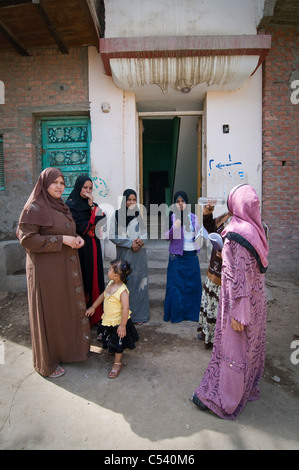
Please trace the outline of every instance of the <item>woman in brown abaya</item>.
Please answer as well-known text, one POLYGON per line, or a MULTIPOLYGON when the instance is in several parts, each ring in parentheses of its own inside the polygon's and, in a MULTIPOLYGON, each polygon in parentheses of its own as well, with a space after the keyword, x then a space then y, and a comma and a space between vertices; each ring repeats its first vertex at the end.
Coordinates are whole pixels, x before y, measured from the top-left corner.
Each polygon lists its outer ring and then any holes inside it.
POLYGON ((79 362, 87 359, 90 345, 90 332, 89 321, 85 314, 86 306, 78 253, 78 249, 84 244, 83 239, 76 234, 76 227, 69 209, 61 198, 65 185, 61 171, 55 168, 47 168, 40 175, 34 189, 28 199, 20 216, 17 234, 21 244, 27 250, 26 267, 30 326, 32 339, 33 359, 34 367, 39 374, 53 378, 59 377, 65 373, 64 369, 60 366, 60 362, 79 362))

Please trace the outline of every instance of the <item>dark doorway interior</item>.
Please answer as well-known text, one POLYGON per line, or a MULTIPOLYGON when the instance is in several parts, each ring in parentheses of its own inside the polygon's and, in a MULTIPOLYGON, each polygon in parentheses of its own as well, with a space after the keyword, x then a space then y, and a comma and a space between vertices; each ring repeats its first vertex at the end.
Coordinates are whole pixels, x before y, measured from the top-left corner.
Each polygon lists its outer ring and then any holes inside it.
POLYGON ((180 118, 176 117, 169 119, 143 119, 143 202, 149 213, 150 204, 171 204, 174 182, 177 154, 180 123, 180 118))
POLYGON ((160 204, 166 202, 165 197, 165 190, 168 186, 168 171, 149 171, 149 200, 150 204, 160 204))

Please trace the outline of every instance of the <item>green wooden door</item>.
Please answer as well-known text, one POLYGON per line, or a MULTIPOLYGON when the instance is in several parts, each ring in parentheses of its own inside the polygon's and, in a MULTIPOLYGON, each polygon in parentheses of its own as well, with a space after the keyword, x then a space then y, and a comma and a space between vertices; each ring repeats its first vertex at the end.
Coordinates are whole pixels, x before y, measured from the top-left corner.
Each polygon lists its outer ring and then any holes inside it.
POLYGON ((90 174, 90 123, 88 118, 84 117, 75 117, 77 118, 52 119, 42 120, 42 152, 43 150, 42 165, 43 169, 50 167, 55 167, 61 170, 65 178, 66 187, 62 198, 66 199, 73 188, 77 177, 82 174, 90 174))

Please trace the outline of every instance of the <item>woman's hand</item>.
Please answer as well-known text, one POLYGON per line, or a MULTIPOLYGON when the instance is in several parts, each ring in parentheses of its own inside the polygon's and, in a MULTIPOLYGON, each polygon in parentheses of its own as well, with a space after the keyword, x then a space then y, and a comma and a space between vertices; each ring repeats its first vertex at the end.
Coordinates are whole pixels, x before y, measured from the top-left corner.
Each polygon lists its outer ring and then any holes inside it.
POLYGON ((76 238, 77 244, 77 248, 80 248, 84 246, 85 242, 82 237, 81 237, 77 235, 75 238, 76 238))
POLYGON ((180 228, 181 226, 181 221, 182 220, 178 219, 173 223, 175 224, 173 224, 175 228, 180 228))
POLYGON ((131 246, 131 248, 134 252, 138 252, 141 248, 137 242, 138 241, 134 240, 131 246))
POLYGON ((85 195, 88 200, 88 203, 90 207, 92 207, 94 198, 93 197, 92 193, 90 192, 86 192, 85 195))
POLYGON ((145 244, 144 243, 142 239, 138 238, 135 240, 137 244, 141 247, 145 244))
POLYGON ((63 244, 69 246, 74 249, 78 249, 84 246, 84 240, 79 236, 73 236, 63 235, 63 244))
POLYGON ((207 215, 211 214, 214 210, 215 206, 209 203, 208 204, 204 206, 203 211, 203 215, 207 215))
POLYGON ((233 318, 231 318, 231 327, 235 330, 233 331, 237 331, 241 332, 244 331, 244 325, 243 325, 239 322, 233 318))

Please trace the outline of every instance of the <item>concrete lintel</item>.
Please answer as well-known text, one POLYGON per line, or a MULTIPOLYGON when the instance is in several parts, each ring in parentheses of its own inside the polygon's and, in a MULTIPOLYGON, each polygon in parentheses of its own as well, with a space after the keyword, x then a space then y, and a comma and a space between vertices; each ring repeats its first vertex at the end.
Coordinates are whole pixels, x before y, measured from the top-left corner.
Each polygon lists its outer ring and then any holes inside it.
POLYGON ((146 58, 169 57, 181 57, 235 55, 260 55, 259 66, 271 48, 271 35, 264 35, 223 35, 219 36, 215 35, 205 36, 143 37, 102 38, 100 38, 100 52, 107 75, 112 76, 109 60, 113 58, 146 58))

